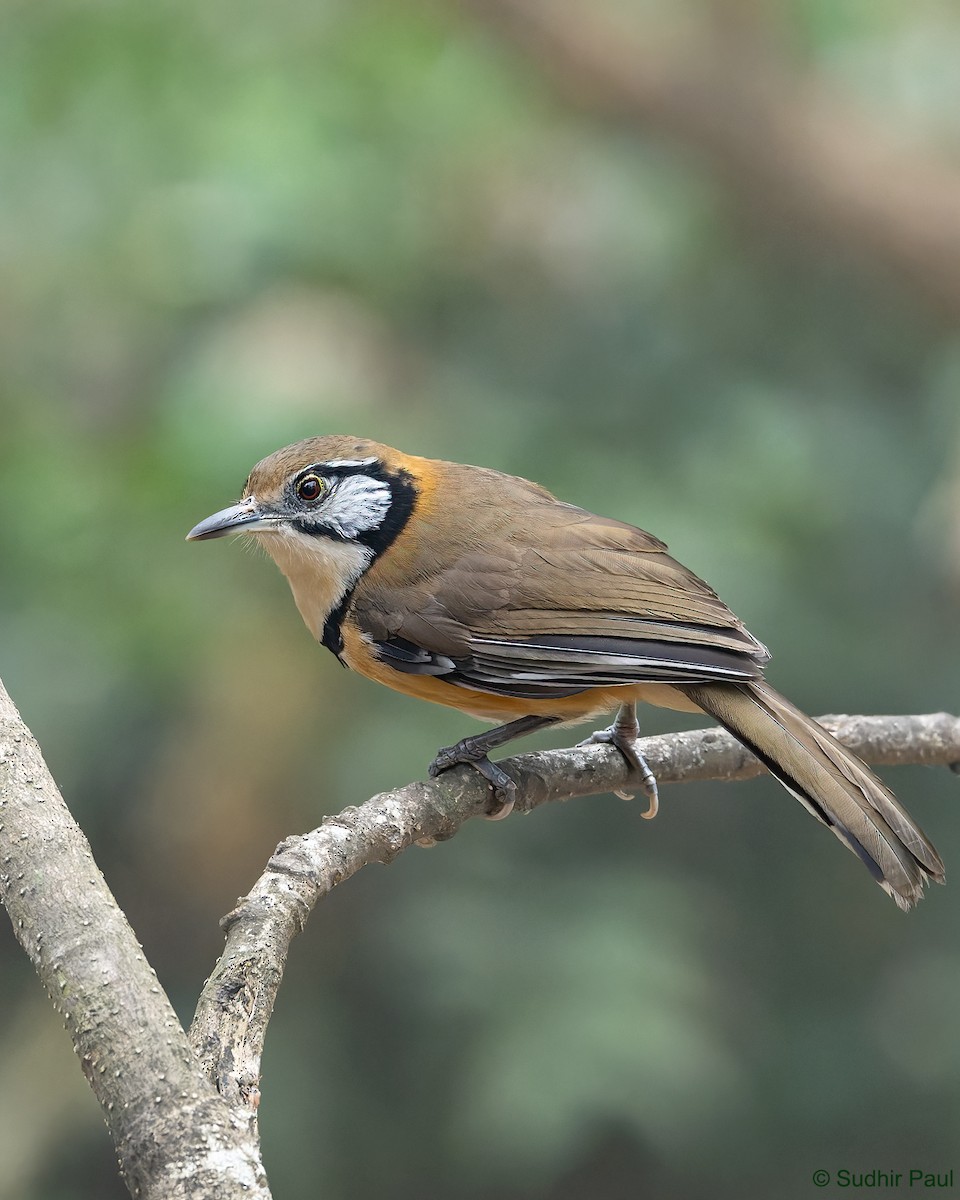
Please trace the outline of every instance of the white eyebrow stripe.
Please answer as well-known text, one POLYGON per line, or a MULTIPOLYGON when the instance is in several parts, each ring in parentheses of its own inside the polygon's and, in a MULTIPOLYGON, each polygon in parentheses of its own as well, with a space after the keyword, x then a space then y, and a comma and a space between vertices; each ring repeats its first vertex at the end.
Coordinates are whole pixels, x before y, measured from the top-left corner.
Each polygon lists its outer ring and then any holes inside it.
POLYGON ((330 468, 350 468, 367 466, 376 463, 378 460, 376 456, 372 456, 364 459, 348 459, 330 460, 320 465, 330 468))

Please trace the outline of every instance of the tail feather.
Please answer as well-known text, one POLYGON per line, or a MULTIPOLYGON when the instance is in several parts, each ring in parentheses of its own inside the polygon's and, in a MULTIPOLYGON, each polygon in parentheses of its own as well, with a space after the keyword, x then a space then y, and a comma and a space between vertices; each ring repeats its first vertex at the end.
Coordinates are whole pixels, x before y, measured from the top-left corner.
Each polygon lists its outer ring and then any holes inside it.
POLYGON ((861 760, 761 679, 750 682, 688 686, 681 689, 695 704, 717 720, 761 760, 781 784, 861 858, 879 884, 903 910, 911 908, 922 896, 925 882, 944 882, 944 866, 934 847, 888 789, 861 760))

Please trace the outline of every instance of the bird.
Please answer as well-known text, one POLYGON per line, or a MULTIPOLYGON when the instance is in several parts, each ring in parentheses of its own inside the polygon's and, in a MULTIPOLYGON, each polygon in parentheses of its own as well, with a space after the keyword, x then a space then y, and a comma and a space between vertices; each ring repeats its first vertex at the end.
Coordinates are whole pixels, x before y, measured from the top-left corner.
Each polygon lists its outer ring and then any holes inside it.
POLYGON ((622 753, 649 799, 647 817, 657 812, 657 783, 640 750, 637 703, 708 714, 751 751, 790 793, 864 863, 879 886, 905 911, 921 898, 926 882, 944 882, 944 865, 933 845, 883 782, 852 752, 770 686, 763 673, 771 654, 703 581, 669 554, 665 543, 639 528, 562 501, 540 484, 493 469, 411 455, 363 437, 333 434, 308 438, 271 453, 250 471, 239 501, 198 523, 186 540, 205 541, 237 532, 255 538, 287 578, 297 607, 311 634, 347 668, 410 696, 442 704, 497 726, 440 750, 429 767, 431 777, 464 762, 478 770, 492 786, 491 817, 505 817, 513 806, 517 785, 488 754, 512 739, 552 725, 573 725, 615 712, 614 721, 579 744, 610 743, 622 753))

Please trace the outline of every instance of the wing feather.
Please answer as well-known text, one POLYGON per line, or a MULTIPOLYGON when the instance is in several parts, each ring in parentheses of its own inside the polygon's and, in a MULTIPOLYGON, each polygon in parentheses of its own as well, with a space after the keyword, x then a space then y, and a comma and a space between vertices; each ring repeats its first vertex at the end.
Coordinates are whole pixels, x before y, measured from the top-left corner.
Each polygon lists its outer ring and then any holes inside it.
POLYGON ((666 553, 664 543, 636 528, 597 516, 534 493, 527 519, 511 518, 493 504, 479 505, 471 516, 481 525, 484 519, 498 523, 486 538, 482 528, 471 529, 470 549, 460 550, 445 563, 431 560, 431 540, 425 538, 420 559, 406 557, 394 580, 388 556, 372 564, 353 603, 350 614, 387 663, 400 671, 436 675, 464 687, 517 696, 565 696, 594 687, 647 682, 683 683, 755 679, 770 655, 707 585, 666 553))

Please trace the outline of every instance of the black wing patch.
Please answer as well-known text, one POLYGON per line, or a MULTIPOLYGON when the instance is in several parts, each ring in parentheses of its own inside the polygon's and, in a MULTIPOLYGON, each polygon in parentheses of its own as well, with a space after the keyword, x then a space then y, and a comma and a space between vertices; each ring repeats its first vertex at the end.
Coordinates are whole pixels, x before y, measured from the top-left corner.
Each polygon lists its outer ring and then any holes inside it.
POLYGON ((373 643, 382 660, 394 668, 407 673, 435 675, 452 684, 494 694, 528 698, 564 698, 594 687, 651 682, 677 684, 742 681, 758 677, 761 673, 757 654, 671 640, 559 635, 517 640, 475 637, 470 640, 471 655, 455 658, 429 651, 401 637, 373 643))
POLYGON ((411 674, 444 675, 455 671, 457 667, 455 660, 444 655, 429 651, 402 637, 395 637, 387 641, 381 641, 373 643, 380 658, 395 669, 411 674))

